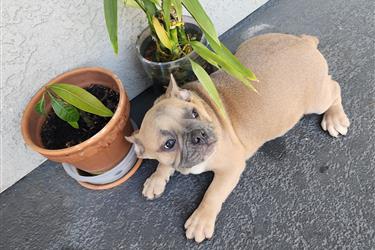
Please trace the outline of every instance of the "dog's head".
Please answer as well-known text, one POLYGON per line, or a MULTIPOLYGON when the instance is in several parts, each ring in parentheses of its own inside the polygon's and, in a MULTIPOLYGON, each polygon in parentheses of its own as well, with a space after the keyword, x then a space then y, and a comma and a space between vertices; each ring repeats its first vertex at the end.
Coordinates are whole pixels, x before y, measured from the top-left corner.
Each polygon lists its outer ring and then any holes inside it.
POLYGON ((154 105, 146 114, 139 131, 134 132, 132 136, 125 138, 130 142, 135 144, 136 152, 139 158, 157 159, 161 164, 171 166, 177 169, 183 169, 190 168, 205 161, 214 151, 217 140, 217 135, 215 126, 209 114, 203 101, 188 90, 179 88, 171 75, 171 80, 165 94, 155 101, 154 105))

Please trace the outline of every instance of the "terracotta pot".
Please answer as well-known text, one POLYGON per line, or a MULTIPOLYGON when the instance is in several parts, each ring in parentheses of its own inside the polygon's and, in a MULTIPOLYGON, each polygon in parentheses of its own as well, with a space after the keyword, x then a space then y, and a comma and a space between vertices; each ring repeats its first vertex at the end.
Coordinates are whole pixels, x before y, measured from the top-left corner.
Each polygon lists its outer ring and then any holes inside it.
MULTIPOLYGON (((27 106, 23 114, 21 126, 23 136, 26 143, 30 148, 46 157, 52 161, 69 163, 80 169, 90 173, 99 173, 110 169, 117 165, 125 156, 129 151, 131 144, 125 140, 124 136, 132 134, 132 128, 129 117, 130 105, 127 95, 119 78, 108 70, 101 68, 93 67, 91 68, 80 68, 62 74, 51 80, 48 84, 60 82, 76 84, 81 87, 86 87, 94 83, 102 85, 113 89, 118 92, 120 96, 118 106, 111 120, 96 134, 92 137, 81 143, 71 147, 63 149, 53 150, 45 149, 42 144, 41 137, 41 126, 47 117, 39 115, 33 108, 43 95, 44 87, 36 93, 27 106)), ((50 104, 47 104, 47 110, 50 109, 50 104)))

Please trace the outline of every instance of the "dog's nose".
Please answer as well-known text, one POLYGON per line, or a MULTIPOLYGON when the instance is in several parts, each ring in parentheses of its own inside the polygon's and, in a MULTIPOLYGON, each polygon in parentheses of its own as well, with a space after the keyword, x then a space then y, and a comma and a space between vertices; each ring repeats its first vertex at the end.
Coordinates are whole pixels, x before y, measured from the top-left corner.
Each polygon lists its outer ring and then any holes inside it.
POLYGON ((198 129, 191 132, 191 139, 193 144, 205 144, 207 141, 207 135, 205 131, 200 129, 198 129))

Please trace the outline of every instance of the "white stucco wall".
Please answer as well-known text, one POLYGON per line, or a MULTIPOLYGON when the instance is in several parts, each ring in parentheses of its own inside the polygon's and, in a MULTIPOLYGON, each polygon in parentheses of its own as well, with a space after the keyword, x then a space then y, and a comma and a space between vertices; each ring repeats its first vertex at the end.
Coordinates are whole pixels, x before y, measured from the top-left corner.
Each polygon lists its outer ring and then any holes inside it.
MULTIPOLYGON (((1 43, 2 47, 1 54, 1 160, 0 192, 4 190, 43 162, 44 158, 25 147, 20 131, 20 121, 23 109, 33 94, 44 84, 55 75, 76 67, 87 66, 99 66, 107 68, 114 72, 121 78, 130 97, 134 97, 145 89, 149 84, 136 58, 134 47, 136 37, 146 24, 144 16, 139 10, 120 7, 121 16, 119 20, 119 57, 114 56, 106 33, 103 15, 102 0, 91 1, 87 0, 51 0, 47 1, 39 0, 32 1, 24 0, 1 0, 1 43)), ((201 0, 202 3, 215 24, 220 34, 234 25, 268 0, 201 0)))

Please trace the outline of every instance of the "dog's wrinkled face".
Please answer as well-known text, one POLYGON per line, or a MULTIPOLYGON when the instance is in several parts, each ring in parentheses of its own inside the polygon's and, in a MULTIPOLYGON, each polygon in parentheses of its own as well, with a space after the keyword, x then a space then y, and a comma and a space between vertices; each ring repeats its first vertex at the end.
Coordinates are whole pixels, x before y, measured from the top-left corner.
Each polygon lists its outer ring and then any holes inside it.
POLYGON ((141 158, 156 159, 162 164, 171 166, 177 169, 184 169, 193 167, 203 162, 213 153, 217 139, 214 126, 201 100, 194 96, 188 90, 180 89, 176 84, 172 76, 171 82, 166 92, 166 94, 157 100, 154 105, 146 114, 141 127, 139 131, 134 132, 127 140, 135 144, 137 155, 141 158))

